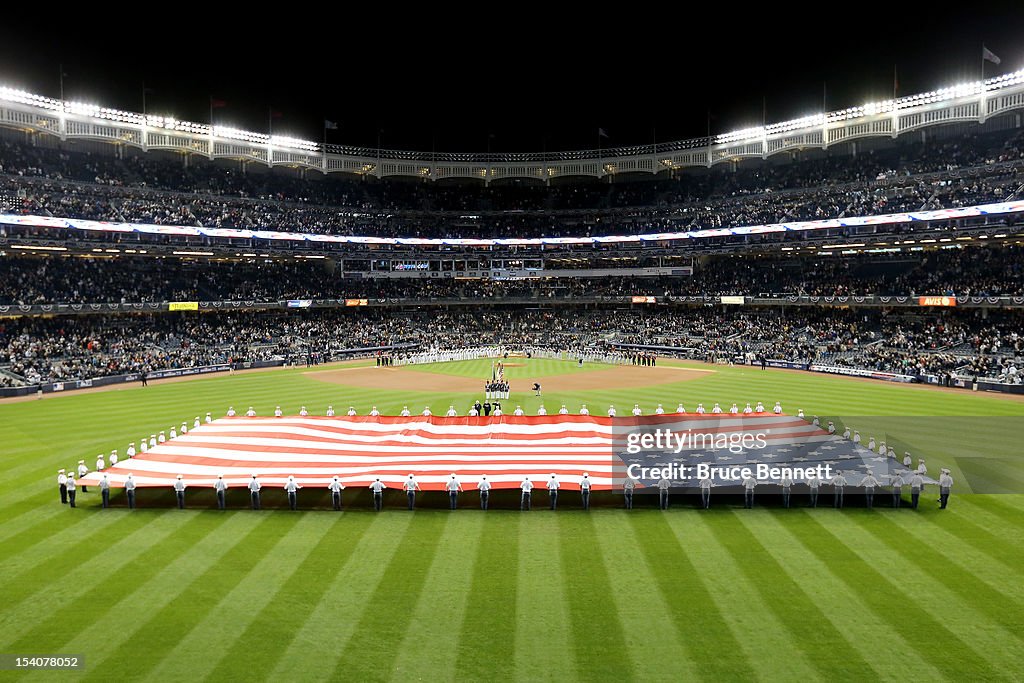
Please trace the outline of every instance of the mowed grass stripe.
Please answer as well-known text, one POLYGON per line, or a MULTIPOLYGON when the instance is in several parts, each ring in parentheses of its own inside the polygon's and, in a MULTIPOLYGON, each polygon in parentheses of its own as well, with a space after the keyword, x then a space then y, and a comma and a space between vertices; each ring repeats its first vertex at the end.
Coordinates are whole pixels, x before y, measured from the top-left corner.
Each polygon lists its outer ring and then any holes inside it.
MULTIPOLYGON (((196 515, 205 524, 197 537, 187 535, 177 540, 184 546, 175 557, 172 548, 160 548, 174 559, 163 565, 152 562, 146 557, 140 557, 122 573, 122 578, 114 585, 91 591, 89 609, 80 611, 75 620, 73 632, 67 634, 67 640, 61 641, 45 634, 46 622, 24 635, 25 647, 48 638, 62 652, 90 652, 88 674, 95 678, 102 672, 103 676, 116 675, 118 669, 131 662, 130 675, 137 675, 158 659, 155 650, 161 636, 165 636, 170 619, 162 619, 159 628, 152 633, 155 639, 147 641, 146 662, 132 661, 138 654, 138 637, 147 637, 146 627, 163 608, 174 603, 189 584, 182 581, 181 577, 201 573, 232 546, 223 542, 221 534, 234 534, 250 523, 242 517, 196 515)), ((172 613, 178 619, 183 612, 181 603, 177 603, 172 613)))
POLYGON ((600 679, 633 680, 636 674, 626 642, 625 631, 612 596, 612 588, 598 542, 592 515, 575 511, 558 514, 558 536, 561 540, 560 552, 561 572, 572 629, 572 646, 576 661, 576 667, 582 679, 600 679))
POLYGON ((666 515, 660 511, 636 510, 625 514, 659 592, 659 600, 664 602, 682 641, 686 644, 702 677, 710 681, 755 679, 757 669, 752 661, 743 653, 733 619, 721 610, 709 587, 715 576, 702 574, 691 559, 687 550, 669 526, 666 515))
MULTIPOLYGON (((691 643, 686 642, 680 633, 668 603, 659 589, 657 580, 640 546, 641 544, 623 510, 595 510, 591 511, 594 534, 608 578, 608 609, 614 609, 622 628, 624 652, 631 660, 635 679, 643 681, 655 679, 664 673, 665 662, 672 661, 679 680, 698 680, 701 672, 697 665, 703 658, 703 653, 693 652, 691 643)), ((596 627, 600 627, 602 610, 598 608, 592 616, 596 627)))
POLYGON ((391 663, 392 680, 403 681, 426 676, 433 680, 454 680, 458 678, 460 636, 469 594, 467 590, 472 581, 485 520, 483 512, 471 511, 446 514, 444 530, 438 542, 438 549, 425 580, 408 629, 391 663))
MULTIPOLYGON (((969 518, 971 522, 984 530, 993 537, 1002 539, 1010 537, 1015 531, 1015 527, 993 510, 1001 507, 996 504, 992 497, 972 495, 951 497, 947 512, 960 519, 969 518)), ((1024 525, 1024 511, 1017 516, 1024 525)), ((1009 508, 1001 508, 1005 512, 1009 508)), ((1015 515, 1010 510, 1008 514, 1015 515)))
POLYGON ((774 586, 763 586, 755 580, 749 579, 728 550, 720 545, 711 527, 724 523, 725 511, 717 511, 709 515, 685 513, 665 515, 668 525, 702 576, 715 577, 707 586, 718 609, 735 628, 741 651, 757 666, 760 675, 775 678, 785 677, 818 678, 823 666, 819 653, 811 651, 808 645, 789 632, 783 622, 788 616, 780 617, 766 602, 764 592, 774 590, 774 586))
POLYGON ((340 661, 340 654, 355 631, 367 603, 381 590, 385 571, 400 548, 402 540, 409 531, 412 516, 355 512, 344 512, 345 524, 350 520, 364 529, 346 560, 338 563, 319 580, 327 586, 318 603, 302 623, 294 622, 295 632, 268 678, 272 680, 329 680, 336 667, 343 668, 356 663, 340 661), (325 653, 311 658, 309 652, 325 653))
MULTIPOLYGON (((845 520, 858 525, 862 531, 885 544, 891 552, 901 557, 906 563, 944 587, 949 593, 944 597, 939 597, 939 602, 959 612, 966 610, 975 610, 977 605, 989 605, 996 608, 976 615, 980 620, 979 626, 986 618, 1007 628, 1007 638, 1024 645, 1020 631, 1016 630, 1024 621, 1020 616, 1024 611, 1021 601, 1008 592, 999 590, 975 575, 974 570, 984 571, 979 565, 987 564, 988 560, 977 563, 963 559, 972 552, 960 542, 943 543, 946 553, 937 552, 930 544, 913 534, 907 534, 905 528, 889 519, 887 515, 874 516, 870 519, 860 515, 851 515, 845 520), (964 604, 961 608, 953 604, 954 596, 962 600, 964 604)), ((1012 574, 1004 579, 1016 582, 1012 574)), ((1024 659, 1024 649, 1020 654, 1024 659)))
POLYGON ((964 504, 970 508, 976 509, 999 518, 1001 525, 1012 527, 1020 532, 1024 532, 1024 511, 1012 505, 1012 498, 1019 497, 993 494, 980 499, 973 496, 951 496, 950 505, 964 504))
POLYGON ((518 513, 494 510, 486 512, 486 525, 477 548, 456 653, 458 664, 457 678, 465 680, 515 681, 514 658, 515 631, 517 623, 518 579, 514 566, 520 554, 518 513))
POLYGON ((125 517, 114 510, 108 514, 96 515, 84 511, 80 512, 61 506, 54 515, 46 515, 45 519, 28 525, 19 533, 13 534, 3 541, 4 556, 0 563, 0 576, 11 577, 17 572, 41 562, 48 562, 88 538, 94 536, 103 536, 103 532, 111 526, 123 522, 125 517))
POLYGON ((887 620, 892 628, 918 652, 943 653, 935 664, 946 678, 996 679, 1001 677, 993 663, 958 636, 962 631, 957 624, 946 625, 950 610, 943 606, 943 616, 941 620, 934 617, 927 603, 936 598, 923 592, 928 588, 908 580, 905 572, 893 571, 890 578, 876 570, 872 564, 882 563, 876 551, 878 541, 853 543, 848 533, 838 536, 831 531, 846 513, 804 510, 799 513, 811 523, 791 525, 790 529, 803 546, 832 568, 833 575, 843 581, 879 618, 887 620))
MULTIPOLYGON (((253 534, 251 544, 235 546, 226 556, 222 564, 210 568, 204 585, 195 587, 206 601, 195 614, 167 612, 166 617, 179 636, 171 649, 166 648, 170 641, 163 641, 164 651, 163 662, 187 664, 188 677, 192 680, 204 679, 216 665, 222 655, 229 650, 280 585, 285 581, 313 548, 327 528, 317 515, 300 515, 288 512, 249 512, 239 511, 239 515, 251 515, 255 524, 261 515, 267 518, 258 523, 259 531, 253 534), (207 590, 212 587, 216 590, 212 596, 207 590)), ((201 597, 191 593, 181 597, 181 605, 187 605, 201 597)), ((161 665, 161 660, 154 656, 149 665, 150 670, 161 665)), ((147 627, 153 629, 160 628, 160 624, 153 620, 147 627)), ((121 658, 122 666, 130 667, 131 661, 121 658)), ((261 643, 261 647, 267 647, 271 643, 261 643)))
POLYGON ((329 679, 336 679, 350 675, 361 680, 387 680, 395 673, 393 660, 400 647, 403 637, 412 625, 415 606, 421 595, 427 575, 438 549, 438 542, 444 530, 448 514, 442 511, 419 510, 406 515, 412 517, 408 530, 402 535, 398 549, 386 568, 380 583, 389 589, 374 592, 367 601, 354 630, 332 667, 329 658, 323 662, 329 679))
POLYGON ((795 644, 814 643, 815 649, 823 648, 830 653, 828 658, 812 656, 811 661, 822 678, 836 676, 853 679, 874 671, 872 664, 829 619, 806 591, 788 575, 760 540, 740 521, 739 516, 752 517, 765 517, 780 513, 770 510, 730 510, 728 514, 716 513, 715 523, 707 525, 720 546, 730 554, 735 565, 758 592, 768 608, 774 613, 795 644))
POLYGON ((998 536, 970 520, 962 513, 957 513, 948 508, 941 515, 920 515, 912 519, 905 516, 891 516, 888 521, 899 526, 909 535, 933 548, 939 548, 946 557, 945 549, 966 544, 984 557, 968 552, 949 555, 949 560, 962 566, 978 578, 999 591, 1011 590, 1016 600, 1024 599, 1024 585, 1021 581, 1024 570, 1020 564, 1024 555, 1015 539, 998 536))
MULTIPOLYGON (((516 600, 516 624, 514 644, 515 677, 519 680, 579 680, 581 676, 570 653, 573 647, 571 622, 560 575, 563 569, 560 559, 561 540, 558 535, 557 513, 536 509, 530 512, 521 512, 518 519, 519 549, 516 600)), ((546 496, 535 495, 533 502, 540 505, 546 504, 546 496)))
POLYGON ((20 636, 21 623, 37 614, 60 610, 67 606, 70 600, 108 582, 116 582, 118 572, 138 555, 145 553, 171 535, 177 533, 187 533, 189 521, 169 519, 164 515, 154 517, 138 515, 118 527, 124 534, 118 538, 87 537, 48 562, 44 559, 12 579, 7 580, 4 586, 4 608, 0 616, 0 647, 20 636))
MULTIPOLYGON (((941 676, 926 654, 915 649, 894 630, 889 622, 893 615, 883 618, 869 609, 833 569, 801 544, 791 531, 793 524, 804 524, 801 519, 780 511, 774 514, 749 515, 737 514, 740 520, 755 537, 768 540, 760 544, 795 583, 811 591, 814 602, 836 630, 844 634, 847 639, 871 665, 873 672, 863 671, 852 672, 852 679, 864 679, 873 676, 883 679, 895 677, 912 678, 919 677, 937 681, 941 676)), ((816 619, 815 614, 795 614, 794 619, 816 619)))
POLYGON ((252 671, 269 672, 285 652, 294 632, 294 623, 301 623, 317 604, 327 585, 319 580, 350 553, 355 541, 368 525, 368 520, 344 520, 340 514, 316 515, 317 533, 320 537, 306 557, 295 569, 291 575, 271 597, 230 649, 223 653, 218 664, 207 677, 212 680, 226 680, 237 674, 238 661, 245 661, 252 671), (266 646, 254 652, 250 644, 257 640, 263 641, 266 646))

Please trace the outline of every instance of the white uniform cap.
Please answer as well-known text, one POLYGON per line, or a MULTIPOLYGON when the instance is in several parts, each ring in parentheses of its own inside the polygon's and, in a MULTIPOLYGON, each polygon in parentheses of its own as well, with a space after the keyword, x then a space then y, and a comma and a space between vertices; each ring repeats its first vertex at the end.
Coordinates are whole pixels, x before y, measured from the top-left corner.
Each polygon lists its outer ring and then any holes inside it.
POLYGON ((336 475, 334 477, 333 475, 333 480, 336 481, 340 478, 336 475))
POLYGON ((65 471, 65 469, 63 468, 61 468, 57 471, 60 473, 64 473, 65 471))
POLYGON ((454 479, 456 477, 455 473, 452 473, 450 477, 454 479))
POLYGON ((218 478, 223 478, 223 474, 218 474, 218 478))
POLYGON ((177 479, 182 479, 182 475, 180 474, 178 474, 177 477, 177 479))
POLYGON ((80 464, 84 464, 84 460, 81 460, 81 459, 77 462, 80 464))
POLYGON ((294 480, 294 479, 293 475, 289 475, 288 480, 290 481, 294 480))
POLYGON ((254 473, 252 474, 252 478, 256 478, 258 474, 254 473))
POLYGON ((587 478, 588 477, 588 473, 585 472, 583 475, 584 478, 587 478))

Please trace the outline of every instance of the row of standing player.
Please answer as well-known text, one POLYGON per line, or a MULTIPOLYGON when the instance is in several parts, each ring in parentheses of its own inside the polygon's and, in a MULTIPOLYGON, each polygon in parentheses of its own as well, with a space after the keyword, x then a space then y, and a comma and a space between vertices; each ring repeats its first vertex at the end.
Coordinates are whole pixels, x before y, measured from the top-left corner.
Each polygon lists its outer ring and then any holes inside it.
MULTIPOLYGON (((741 410, 735 402, 727 412, 722 409, 719 403, 715 403, 711 410, 705 409, 703 403, 699 403, 693 414, 762 414, 767 412, 762 402, 758 401, 753 408, 749 402, 741 410)), ((488 404, 481 404, 477 400, 466 413, 470 416, 478 416, 488 404)), ((460 416, 454 405, 450 405, 444 416, 455 417, 460 416)), ((630 413, 635 416, 643 416, 643 410, 636 403, 630 413)), ((493 405, 493 414, 497 416, 503 415, 500 403, 496 402, 493 405)), ((777 401, 770 412, 778 414, 783 413, 781 402, 777 401)), ((654 411, 656 415, 668 414, 663 405, 659 403, 654 411)), ((412 414, 407 404, 398 415, 409 418, 412 414)), ((586 404, 582 404, 577 414, 590 415, 590 411, 586 404)), ((673 414, 689 414, 681 402, 673 414)), ((376 406, 371 407, 368 416, 383 416, 376 406)), ((617 417, 617 410, 614 405, 610 405, 608 411, 608 417, 617 417)), ((248 417, 254 417, 258 414, 251 405, 244 415, 248 417)), ((357 416, 358 412, 354 406, 349 406, 346 416, 357 416)), ((274 417, 284 417, 284 413, 280 406, 275 406, 274 417)), ((557 414, 571 414, 566 404, 562 404, 557 414)), ((433 416, 430 406, 425 406, 420 416, 433 416)), ((537 410, 537 415, 548 415, 546 408, 542 403, 537 410)), ((325 413, 327 417, 334 417, 336 413, 332 404, 325 413)), ((520 404, 512 414, 521 417, 525 412, 520 404)), ((235 417, 237 413, 232 405, 227 412, 227 417, 235 417)), ((302 406, 298 416, 309 416, 306 406, 302 406)), ((797 416, 803 418, 804 414, 801 408, 797 416)))
MULTIPOLYGON (((834 488, 833 504, 837 509, 843 507, 844 492, 849 483, 841 472, 827 482, 813 477, 807 482, 810 507, 817 507, 820 486, 826 482, 834 488)), ((894 509, 901 506, 903 485, 910 484, 912 508, 917 509, 925 484, 923 477, 916 472, 907 482, 897 473, 890 482, 894 509)), ((62 503, 75 507, 75 484, 73 474, 66 478, 62 469, 58 478, 62 503)), ((940 509, 946 509, 953 482, 948 470, 944 468, 938 483, 940 509)), ((459 494, 466 490, 453 472, 444 487, 449 497, 450 510, 456 509, 459 494)), ((867 508, 872 508, 875 490, 883 484, 869 473, 861 482, 867 508)), ((407 496, 408 510, 414 509, 416 493, 423 490, 413 473, 401 485, 407 496)), ((347 487, 335 475, 327 488, 331 493, 333 510, 340 510, 342 506, 342 491, 347 487)), ((252 509, 261 510, 261 493, 263 486, 254 473, 247 487, 250 493, 252 509)), ((546 482, 549 497, 549 508, 555 511, 562 484, 554 473, 546 482)), ((532 506, 533 483, 527 476, 521 483, 520 510, 529 510, 532 506)), ((298 508, 297 491, 303 487, 290 475, 284 487, 291 511, 298 508)), ((656 485, 661 510, 668 510, 672 482, 662 478, 656 485)), ((372 491, 375 511, 381 511, 383 503, 383 491, 389 487, 377 477, 368 487, 372 491)), ((754 504, 754 491, 758 481, 749 475, 742 481, 745 508, 752 508, 754 504)), ((578 483, 583 509, 588 510, 592 485, 588 473, 584 472, 578 483)), ((481 508, 487 511, 492 484, 484 474, 477 483, 481 508)), ((219 509, 226 509, 226 483, 221 474, 213 483, 219 509)), ((705 477, 699 483, 703 509, 710 509, 712 479, 705 477)), ((184 510, 186 484, 179 473, 173 486, 178 508, 184 510)), ((628 478, 622 483, 626 509, 632 509, 636 480, 628 478)), ((784 477, 779 483, 782 491, 784 508, 791 507, 792 478, 784 477)), ((135 509, 135 481, 130 473, 124 482, 129 509, 135 509)), ((109 484, 105 473, 101 481, 102 507, 109 507, 109 484)))

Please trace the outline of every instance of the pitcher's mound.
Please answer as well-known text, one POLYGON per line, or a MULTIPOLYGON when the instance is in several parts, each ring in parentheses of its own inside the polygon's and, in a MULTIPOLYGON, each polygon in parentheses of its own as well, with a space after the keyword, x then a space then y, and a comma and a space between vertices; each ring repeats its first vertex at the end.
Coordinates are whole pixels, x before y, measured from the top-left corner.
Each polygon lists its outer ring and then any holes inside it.
MULTIPOLYGON (((364 388, 397 389, 428 392, 482 392, 485 380, 442 374, 436 374, 399 367, 355 367, 304 373, 317 380, 338 384, 364 388)), ((608 369, 538 378, 544 391, 555 392, 585 391, 603 389, 635 388, 698 379, 716 371, 672 366, 648 367, 622 366, 608 369)), ((510 380, 512 392, 532 392, 533 380, 529 379, 510 380)))

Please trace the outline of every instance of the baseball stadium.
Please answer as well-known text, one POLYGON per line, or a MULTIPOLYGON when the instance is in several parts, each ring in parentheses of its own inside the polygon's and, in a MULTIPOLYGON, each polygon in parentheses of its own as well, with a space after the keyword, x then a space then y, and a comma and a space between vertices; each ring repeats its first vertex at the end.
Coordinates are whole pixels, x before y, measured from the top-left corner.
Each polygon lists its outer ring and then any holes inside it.
POLYGON ((142 109, 111 108, 66 96, 62 64, 59 97, 11 85, 19 74, 0 75, 0 680, 343 680, 561 681, 1024 680, 1024 269, 1024 73, 984 45, 980 75, 882 99, 719 132, 700 137, 619 146, 603 126, 588 149, 462 152, 405 150, 346 142, 337 122, 325 118, 321 137, 294 135, 271 107, 265 132, 232 126, 229 102, 211 95, 206 122, 180 119, 142 109))

